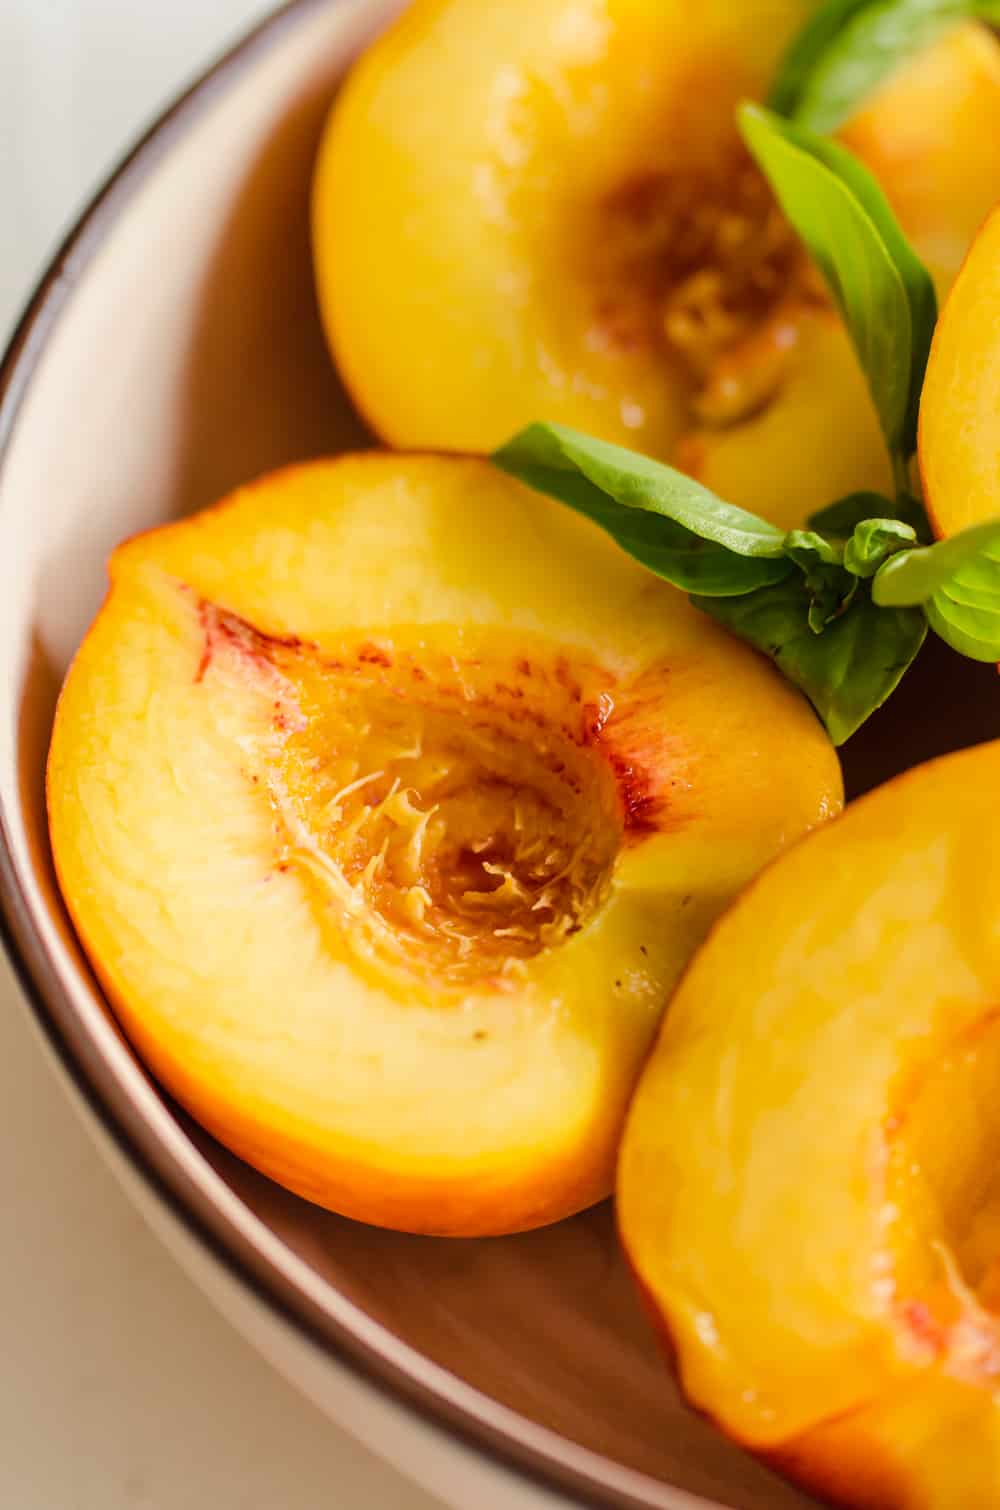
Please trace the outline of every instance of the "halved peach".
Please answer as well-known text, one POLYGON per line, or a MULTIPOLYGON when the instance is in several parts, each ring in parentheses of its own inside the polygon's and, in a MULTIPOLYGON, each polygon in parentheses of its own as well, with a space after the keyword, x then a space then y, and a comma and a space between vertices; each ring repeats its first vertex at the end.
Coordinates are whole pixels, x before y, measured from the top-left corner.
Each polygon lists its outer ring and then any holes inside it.
POLYGON ((994 861, 1000 741, 919 767, 849 807, 843 817, 781 858, 742 895, 694 959, 674 999, 628 1118, 618 1180, 620 1230, 650 1304, 674 1340, 686 1393, 729 1433, 820 1491, 867 1510, 964 1510, 996 1504, 1000 1469, 1000 1019, 1000 867, 994 861))
POLYGON ((920 419, 920 465, 927 508, 936 532, 943 537, 1000 515, 1000 412, 996 400, 1000 387, 1000 211, 993 211, 975 240, 943 310, 936 331, 921 400, 920 419))
MULTIPOLYGON (((809 1, 552 0, 417 0, 359 62, 334 108, 318 165, 314 197, 316 272, 327 332, 343 376, 376 430, 392 444, 488 452, 529 421, 558 421, 682 466, 727 498, 788 525, 856 488, 892 488, 884 443, 853 349, 799 245, 738 139, 733 112, 740 98, 765 93, 783 49, 811 11, 809 1)), ((957 27, 889 78, 850 125, 845 137, 877 168, 908 229, 943 281, 952 276, 974 227, 1000 194, 1000 43, 971 22, 957 27)))
POLYGON ((52 841, 61 885, 80 934, 124 1027, 162 1082, 225 1144, 294 1191, 348 1215, 415 1231, 464 1234, 522 1229, 561 1217, 608 1194, 625 1107, 669 991, 694 945, 726 902, 769 857, 841 805, 837 756, 805 702, 767 665, 624 555, 595 527, 478 461, 371 454, 290 469, 243 490, 216 509, 124 544, 113 557, 111 594, 76 658, 59 702, 48 773, 52 841))

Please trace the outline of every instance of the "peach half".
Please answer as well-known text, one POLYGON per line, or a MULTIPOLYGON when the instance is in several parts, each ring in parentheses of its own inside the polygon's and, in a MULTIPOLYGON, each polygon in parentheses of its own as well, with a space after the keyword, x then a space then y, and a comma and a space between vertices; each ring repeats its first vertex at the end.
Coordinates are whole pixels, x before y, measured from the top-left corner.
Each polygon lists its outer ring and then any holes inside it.
POLYGON ((859 1510, 972 1510, 997 1504, 1000 1475, 1000 876, 995 839, 1000 743, 990 743, 917 768, 850 806, 842 817, 788 852, 756 880, 715 928, 682 980, 630 1111, 617 1183, 622 1236, 652 1311, 670 1333, 688 1397, 733 1436, 820 1493, 859 1510))
MULTIPOLYGON (((766 93, 781 54, 813 9, 805 0, 491 0, 417 0, 357 64, 331 115, 314 182, 314 241, 318 289, 330 344, 348 386, 378 434, 394 445, 488 452, 532 420, 556 421, 680 466, 726 498, 788 527, 855 489, 892 490, 884 443, 853 349, 799 243, 739 141, 733 116, 738 100, 766 93)), ((942 287, 954 276, 974 229, 1000 194, 1000 43, 984 27, 960 23, 888 78, 844 130, 845 141, 873 166, 942 287)))
POLYGON ((936 532, 943 537, 1000 515, 1000 411, 996 402, 1000 386, 1000 211, 991 213, 975 240, 943 310, 937 327, 921 400, 920 421, 920 466, 927 509, 936 532))
POLYGON ((248 487, 212 510, 123 544, 111 560, 111 593, 72 665, 58 708, 48 770, 51 835, 61 886, 82 939, 126 1032, 162 1081, 222 1143, 303 1196, 350 1216, 414 1231, 472 1235, 530 1228, 584 1207, 609 1193, 624 1111, 668 994, 693 947, 728 900, 777 850, 841 806, 837 756, 807 705, 776 673, 613 546, 597 528, 476 460, 370 454, 293 468, 248 487))

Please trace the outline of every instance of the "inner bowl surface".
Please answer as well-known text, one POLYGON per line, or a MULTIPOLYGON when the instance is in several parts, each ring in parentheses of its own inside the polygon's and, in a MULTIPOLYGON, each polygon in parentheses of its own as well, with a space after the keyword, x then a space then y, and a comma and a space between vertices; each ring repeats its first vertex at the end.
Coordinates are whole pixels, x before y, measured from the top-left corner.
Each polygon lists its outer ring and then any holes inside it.
MULTIPOLYGON (((46 839, 42 774, 55 699, 69 659, 103 597, 107 554, 121 537, 211 502, 232 486, 281 463, 366 443, 366 435, 337 382, 321 339, 309 265, 307 199, 311 165, 325 110, 347 62, 397 7, 398 0, 298 0, 244 44, 162 121, 114 180, 54 263, 11 349, 0 380, 0 905, 30 998, 56 1046, 135 1164, 214 1252, 333 1358, 351 1357, 352 1367, 485 1450, 570 1490, 579 1502, 679 1509, 709 1504, 740 1510, 779 1510, 813 1503, 754 1463, 683 1406, 640 1312, 605 1206, 549 1230, 512 1238, 455 1242, 408 1237, 358 1226, 305 1204, 241 1165, 198 1129, 149 1081, 118 1032, 81 956, 54 887, 46 839)), ((888 713, 875 717, 846 753, 848 784, 853 794, 932 754, 1000 734, 994 671, 949 656, 937 644, 928 649, 888 713)), ((525 1481, 511 1474, 497 1504, 513 1504, 525 1481)))

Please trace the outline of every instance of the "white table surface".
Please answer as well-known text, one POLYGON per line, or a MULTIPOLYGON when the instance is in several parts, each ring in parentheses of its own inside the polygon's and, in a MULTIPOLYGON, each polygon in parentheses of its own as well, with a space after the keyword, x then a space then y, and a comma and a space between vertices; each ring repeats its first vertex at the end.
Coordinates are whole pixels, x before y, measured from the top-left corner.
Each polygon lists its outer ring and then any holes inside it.
MULTIPOLYGON (((433 1510, 438 1503, 370 1456, 295 1394, 235 1335, 158 1245, 100 1162, 44 1059, 6 963, 0 958, 0 1410, 0 1505, 9 1510, 433 1510)), ((128 141, 191 74, 268 8, 258 0, 0 0, 0 328, 7 331, 56 239, 128 141)))

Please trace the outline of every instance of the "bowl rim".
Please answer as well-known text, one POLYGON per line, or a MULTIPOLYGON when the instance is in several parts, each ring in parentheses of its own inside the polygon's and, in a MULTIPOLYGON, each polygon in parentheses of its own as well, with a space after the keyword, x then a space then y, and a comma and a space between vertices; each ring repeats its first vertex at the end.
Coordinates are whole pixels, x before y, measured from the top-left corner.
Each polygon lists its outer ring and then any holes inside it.
MULTIPOLYGON (((653 1504, 684 1510, 722 1510, 715 1502, 619 1464, 500 1403, 453 1375, 455 1389, 447 1394, 408 1371, 319 1308, 241 1234, 223 1212, 196 1198, 187 1175, 167 1148, 157 1146, 155 1159, 137 1135, 130 1107, 113 1105, 62 1024, 73 1017, 72 1005, 34 920, 32 903, 17 873, 10 825, 0 793, 0 940, 37 1027, 77 1096, 153 1200, 166 1209, 202 1254, 301 1340, 312 1345, 421 1422, 446 1433, 525 1485, 574 1496, 574 1505, 644 1509, 653 1504), (597 1470, 607 1463, 614 1471, 614 1486, 597 1470)), ((0 361, 0 479, 4 473, 24 401, 60 317, 126 207, 172 147, 265 52, 311 14, 350 0, 285 0, 221 54, 167 105, 112 168, 56 248, 15 324, 0 361)), ((420 1350, 401 1344, 418 1361, 420 1350)))

